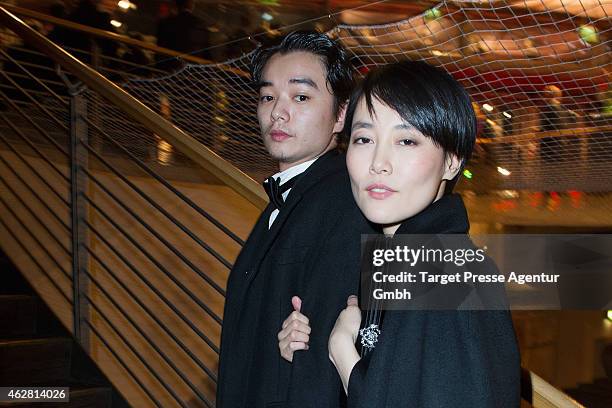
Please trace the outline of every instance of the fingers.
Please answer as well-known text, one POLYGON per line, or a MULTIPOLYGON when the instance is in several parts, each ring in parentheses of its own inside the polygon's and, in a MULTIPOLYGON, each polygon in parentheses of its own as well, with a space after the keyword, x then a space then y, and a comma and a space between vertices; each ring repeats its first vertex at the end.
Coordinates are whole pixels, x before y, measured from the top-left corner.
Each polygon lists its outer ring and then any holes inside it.
POLYGON ((308 350, 309 348, 308 344, 301 342, 290 342, 288 343, 279 343, 280 352, 282 357, 291 363, 293 359, 294 352, 300 350, 308 350))
POLYGON ((311 332, 311 327, 303 322, 298 320, 294 320, 286 325, 282 329, 278 334, 278 339, 280 340, 288 336, 291 332, 302 333, 308 336, 311 332))
POLYGON ((309 347, 308 343, 302 342, 293 342, 289 343, 289 349, 293 351, 302 350, 307 350, 310 348, 309 347))
POLYGON ((287 329, 278 333, 278 338, 279 342, 284 342, 286 343, 294 341, 309 343, 309 334, 304 332, 293 330, 287 331, 287 329))
POLYGON ((347 306, 358 306, 358 298, 356 295, 352 295, 348 297, 347 302, 347 306))
POLYGON ((295 311, 300 312, 301 309, 302 301, 298 296, 293 296, 291 300, 292 304, 293 307, 295 311))
POLYGON ((304 315, 297 311, 293 311, 285 320, 282 325, 283 329, 287 327, 290 323, 294 321, 298 321, 302 322, 307 325, 309 324, 309 319, 304 315))
POLYGON ((308 319, 304 316, 297 312, 292 312, 293 318, 291 316, 284 321, 283 325, 283 329, 279 332, 277 337, 279 341, 279 349, 282 357, 291 363, 293 359, 293 353, 298 350, 309 350, 309 344, 311 328, 307 323, 308 319))

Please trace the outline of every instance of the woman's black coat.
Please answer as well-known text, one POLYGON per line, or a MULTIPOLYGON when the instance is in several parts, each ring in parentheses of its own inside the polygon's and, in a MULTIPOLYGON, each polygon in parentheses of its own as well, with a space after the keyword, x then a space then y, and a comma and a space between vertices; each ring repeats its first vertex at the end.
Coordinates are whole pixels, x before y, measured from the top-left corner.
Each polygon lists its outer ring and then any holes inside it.
MULTIPOLYGON (((381 334, 374 350, 365 358, 358 362, 351 373, 348 390, 349 407, 375 408, 380 407, 398 408, 403 407, 434 408, 490 408, 518 407, 520 403, 520 358, 510 313, 506 311, 386 311, 381 328, 381 334)), ((465 234, 469 228, 466 211, 461 198, 455 194, 441 198, 419 214, 405 221, 395 234, 465 234)))

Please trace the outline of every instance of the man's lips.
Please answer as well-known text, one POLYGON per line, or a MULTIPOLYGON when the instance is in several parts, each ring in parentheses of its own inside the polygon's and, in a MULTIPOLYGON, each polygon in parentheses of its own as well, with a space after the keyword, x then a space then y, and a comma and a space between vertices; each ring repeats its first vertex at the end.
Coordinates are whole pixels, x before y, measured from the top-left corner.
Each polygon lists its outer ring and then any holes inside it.
POLYGON ((376 183, 378 184, 373 184, 369 185, 366 189, 370 197, 378 200, 382 200, 387 198, 397 191, 383 184, 376 183))
POLYGON ((270 133, 270 135, 271 139, 277 142, 283 141, 289 138, 291 136, 290 135, 282 131, 278 130, 272 130, 270 133))

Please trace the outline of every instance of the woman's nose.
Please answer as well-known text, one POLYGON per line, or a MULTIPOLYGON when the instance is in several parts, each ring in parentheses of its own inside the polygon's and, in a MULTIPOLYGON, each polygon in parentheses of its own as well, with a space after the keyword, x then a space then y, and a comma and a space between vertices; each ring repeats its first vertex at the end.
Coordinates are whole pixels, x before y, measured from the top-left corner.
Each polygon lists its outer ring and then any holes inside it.
POLYGON ((374 174, 392 174, 392 167, 387 149, 378 145, 375 151, 373 159, 370 168, 370 172, 374 174))

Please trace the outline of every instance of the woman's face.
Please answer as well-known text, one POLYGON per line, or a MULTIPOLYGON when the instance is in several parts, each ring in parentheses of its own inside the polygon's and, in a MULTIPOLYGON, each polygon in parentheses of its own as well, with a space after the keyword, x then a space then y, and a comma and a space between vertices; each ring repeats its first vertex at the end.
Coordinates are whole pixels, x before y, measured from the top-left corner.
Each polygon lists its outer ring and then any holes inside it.
POLYGON ((385 233, 393 235, 402 221, 417 214, 443 195, 445 183, 443 179, 452 179, 458 171, 459 160, 452 155, 445 155, 443 149, 433 144, 432 140, 403 120, 397 112, 373 98, 374 115, 369 113, 363 97, 354 113, 347 157, 347 165, 350 176, 353 195, 358 205, 364 214, 370 221, 382 225, 385 233))

